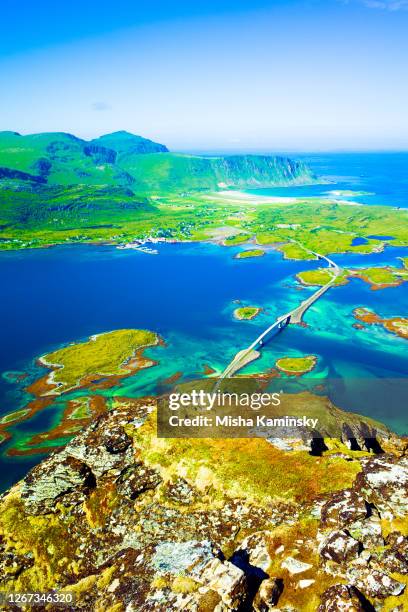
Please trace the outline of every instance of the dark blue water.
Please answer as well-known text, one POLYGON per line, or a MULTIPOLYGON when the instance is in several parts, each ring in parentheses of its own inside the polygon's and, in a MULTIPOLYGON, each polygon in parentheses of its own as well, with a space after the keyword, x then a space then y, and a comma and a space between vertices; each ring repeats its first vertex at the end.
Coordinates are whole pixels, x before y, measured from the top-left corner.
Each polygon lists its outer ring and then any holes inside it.
POLYGON ((367 239, 360 237, 355 237, 357 238, 353 238, 352 242, 352 246, 358 246, 364 244, 365 244, 369 241, 367 239))

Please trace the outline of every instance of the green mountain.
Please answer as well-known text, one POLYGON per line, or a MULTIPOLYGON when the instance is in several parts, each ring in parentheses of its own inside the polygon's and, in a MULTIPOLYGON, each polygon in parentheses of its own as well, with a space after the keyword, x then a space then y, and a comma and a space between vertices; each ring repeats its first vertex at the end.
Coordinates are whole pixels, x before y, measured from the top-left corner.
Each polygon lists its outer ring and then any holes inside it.
POLYGON ((152 141, 137 135, 134 135, 126 131, 118 131, 113 133, 105 135, 91 141, 90 144, 96 146, 100 146, 114 150, 117 153, 119 158, 126 154, 139 154, 156 153, 169 152, 166 146, 152 141))
POLYGON ((303 163, 280 157, 255 155, 208 157, 170 153, 165 146, 121 130, 87 142, 68 133, 43 133, 23 136, 15 132, 0 132, 0 179, 26 181, 37 184, 130 186, 134 192, 145 194, 205 190, 216 190, 222 188, 238 188, 310 183, 314 176, 303 163))
POLYGON ((188 237, 205 225, 215 223, 215 217, 223 224, 227 221, 229 213, 221 208, 216 212, 204 202, 200 214, 195 208, 201 192, 239 188, 311 183, 315 177, 303 163, 280 157, 251 155, 235 156, 198 156, 170 153, 164 145, 123 131, 105 135, 90 142, 64 132, 23 135, 8 131, 0 133, 0 249, 19 248, 72 241, 103 241, 126 242, 142 236, 169 237, 188 237))
MULTIPOLYGON (((88 142, 66 133, 46 133, 23 136, 14 132, 0 132, 0 170, 4 174, 7 169, 27 173, 41 179, 45 182, 55 184, 129 185, 134 182, 133 178, 120 168, 116 162, 118 154, 115 150, 94 142, 88 142)), ((144 140, 139 137, 134 137, 140 149, 144 140)), ((147 140, 147 149, 155 144, 147 140)))

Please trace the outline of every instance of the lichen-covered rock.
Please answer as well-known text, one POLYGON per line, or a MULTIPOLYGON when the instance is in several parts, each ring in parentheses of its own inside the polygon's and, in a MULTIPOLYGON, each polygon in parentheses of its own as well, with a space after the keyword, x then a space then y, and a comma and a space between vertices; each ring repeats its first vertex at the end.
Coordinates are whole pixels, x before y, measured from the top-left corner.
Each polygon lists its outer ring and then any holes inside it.
POLYGON ((143 465, 144 464, 140 462, 126 468, 116 481, 117 485, 117 491, 133 500, 137 498, 142 493, 146 491, 155 489, 162 480, 160 474, 156 471, 143 465))
POLYGON ((249 536, 242 541, 239 548, 239 552, 246 554, 247 563, 255 568, 258 568, 263 571, 267 572, 272 562, 272 560, 269 549, 269 544, 270 532, 258 532, 249 536))
POLYGON ((386 539, 387 548, 377 555, 379 564, 384 567, 387 572, 396 572, 400 574, 407 575, 408 573, 408 538, 397 532, 392 532, 386 539))
POLYGON ((279 609, 285 612, 317 609, 321 592, 334 581, 347 580, 350 584, 328 588, 321 602, 321 611, 365 610, 364 595, 379 609, 406 603, 402 592, 406 576, 407 538, 394 530, 384 541, 384 535, 397 527, 405 534, 406 518, 389 523, 380 506, 405 502, 398 492, 404 481, 384 483, 382 478, 365 483, 366 475, 388 470, 388 465, 405 468, 402 454, 362 458, 360 452, 347 464, 344 457, 284 454, 265 443, 257 447, 260 453, 246 458, 246 443, 229 448, 226 440, 209 447, 195 441, 182 441, 179 446, 156 438, 152 406, 145 399, 119 402, 116 398, 111 411, 88 426, 60 452, 50 456, 0 499, 0 569, 3 591, 19 590, 21 586, 31 590, 72 589, 77 595, 77 611, 104 610, 145 612, 253 610, 257 612, 279 609), (286 473, 285 460, 301 472, 286 501, 275 490, 286 473), (318 467, 325 486, 308 479, 306 488, 301 490, 302 477, 318 467), (211 458, 218 448, 227 454, 224 462, 211 458), (339 490, 347 472, 347 489, 339 490), (363 475, 351 483, 361 466, 363 475), (264 485, 261 477, 266 466, 268 470, 264 485))
POLYGON ((28 512, 32 514, 44 514, 54 510, 56 502, 61 500, 63 496, 75 491, 77 495, 76 503, 80 503, 89 490, 95 486, 95 478, 89 467, 81 461, 72 457, 58 454, 52 456, 40 465, 32 469, 24 480, 21 494, 28 512))
POLYGON ((246 577, 243 571, 228 561, 222 561, 217 558, 215 558, 208 563, 197 578, 205 586, 219 594, 223 603, 231 610, 238 610, 246 600, 248 589, 248 585, 246 577))
POLYGON ((317 612, 364 612, 368 609, 363 604, 361 595, 355 587, 351 585, 338 584, 332 586, 324 592, 321 598, 321 602, 317 612))
POLYGON ((385 598, 389 596, 398 596, 404 591, 405 585, 389 576, 385 571, 366 566, 359 566, 351 566, 347 571, 347 577, 348 581, 359 589, 367 596, 375 598, 385 598))
POLYGON ((285 558, 281 564, 281 567, 287 570, 290 575, 294 575, 302 573, 308 570, 313 567, 312 564, 301 561, 293 557, 290 556, 285 558))
POLYGON ((190 575, 195 578, 200 578, 201 583, 202 573, 207 564, 214 560, 213 548, 211 542, 207 541, 191 541, 179 542, 165 541, 159 543, 156 547, 151 563, 156 572, 160 574, 183 575, 190 575))
POLYGON ((392 518, 408 514, 408 457, 399 457, 389 454, 372 458, 362 462, 363 467, 362 471, 358 474, 353 489, 370 503, 374 504, 382 517, 392 518))
POLYGON ((365 519, 356 521, 348 525, 348 531, 352 537, 360 542, 366 549, 370 549, 382 546, 384 545, 384 540, 382 536, 382 531, 381 520, 378 514, 375 510, 372 515, 365 519))
POLYGON ((198 493, 196 489, 189 484, 184 478, 179 478, 173 482, 168 483, 166 489, 166 497, 174 503, 178 504, 187 505, 191 504, 199 499, 198 493))
POLYGON ((101 437, 101 441, 108 453, 113 454, 121 453, 125 452, 127 448, 132 444, 131 439, 126 433, 122 425, 115 425, 104 432, 101 437))
POLYGON ((408 537, 404 535, 397 531, 394 531, 387 535, 386 544, 395 550, 408 557, 408 537))
POLYGON ((320 555, 323 560, 331 561, 337 564, 344 566, 352 560, 358 557, 360 548, 359 542, 350 536, 343 530, 330 533, 323 541, 319 549, 320 555))
POLYGON ((404 575, 408 575, 408 556, 405 554, 403 554, 397 550, 387 549, 378 555, 378 562, 387 572, 392 573, 398 573, 404 575))
POLYGON ((123 429, 131 420, 129 417, 121 419, 117 422, 104 416, 95 421, 86 429, 70 442, 61 453, 74 457, 84 462, 92 471, 96 478, 100 478, 107 474, 115 475, 119 476, 123 469, 134 462, 134 452, 132 448, 131 441, 123 429))
POLYGON ((16 578, 24 570, 30 567, 34 564, 33 553, 19 554, 13 551, 6 551, 3 541, 0 544, 0 583, 10 578, 16 578))
POLYGON ((355 521, 364 519, 368 514, 367 504, 363 498, 351 489, 345 489, 332 495, 331 498, 324 503, 321 509, 321 522, 323 526, 342 528, 355 521))
POLYGON ((258 591, 253 602, 253 608, 255 612, 266 612, 275 609, 283 590, 283 580, 278 578, 269 578, 262 581, 258 591))

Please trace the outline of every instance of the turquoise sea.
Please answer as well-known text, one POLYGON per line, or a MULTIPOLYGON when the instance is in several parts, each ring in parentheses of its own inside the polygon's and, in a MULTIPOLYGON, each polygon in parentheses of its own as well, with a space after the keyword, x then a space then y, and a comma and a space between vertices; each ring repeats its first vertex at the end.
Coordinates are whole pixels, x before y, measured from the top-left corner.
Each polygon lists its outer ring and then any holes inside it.
MULTIPOLYGON (((130 250, 122 251, 112 246, 66 246, 47 249, 0 253, 0 315, 2 324, 0 328, 0 417, 25 406, 32 397, 23 389, 45 371, 34 364, 37 357, 66 343, 87 338, 91 334, 122 328, 146 328, 159 332, 166 345, 147 350, 146 354, 159 361, 158 365, 123 380, 120 386, 100 392, 106 395, 139 396, 155 392, 162 381, 178 372, 186 379, 202 375, 206 365, 221 372, 238 350, 245 347, 278 316, 306 298, 313 288, 300 288, 293 277, 298 271, 318 267, 320 263, 284 261, 278 252, 270 249, 263 258, 236 260, 232 257, 240 249, 207 243, 195 244, 160 244, 157 256, 130 250), (263 312, 253 321, 235 321, 232 315, 236 302, 263 307, 263 312), (29 373, 29 377, 19 382, 10 382, 7 372, 29 373)), ((248 366, 247 373, 273 368, 277 358, 290 355, 315 354, 318 358, 317 368, 309 375, 315 378, 333 377, 345 380, 388 380, 394 385, 405 379, 408 371, 407 342, 378 326, 370 326, 363 330, 354 329, 352 311, 359 306, 371 308, 383 317, 406 316, 408 311, 408 284, 373 292, 362 280, 355 279, 348 284, 332 289, 309 310, 304 318, 308 327, 290 326, 264 347, 261 359, 248 366)), ((0 482, 2 488, 12 484, 43 457, 6 457, 7 448, 17 440, 22 441, 57 424, 65 406, 62 400, 13 428, 14 440, 2 444, 0 482)), ((343 390, 338 398, 340 407, 366 414, 383 421, 400 434, 408 433, 405 405, 388 406, 386 410, 343 390)), ((407 256, 407 249, 390 247, 382 253, 371 255, 342 255, 333 257, 340 266, 402 265, 398 257, 407 256)), ((68 394, 64 398, 84 395, 84 391, 68 394)), ((292 195, 293 189, 289 188, 279 193, 292 195)), ((345 178, 343 183, 352 189, 345 178)))
POLYGON ((306 163, 323 182, 319 184, 305 186, 262 190, 254 190, 258 194, 281 196, 305 197, 328 196, 333 197, 330 191, 344 191, 365 192, 365 195, 352 195, 348 197, 341 196, 341 199, 348 199, 368 205, 384 205, 404 208, 408 207, 408 152, 337 153, 301 154, 295 152, 283 154, 300 159, 306 163))

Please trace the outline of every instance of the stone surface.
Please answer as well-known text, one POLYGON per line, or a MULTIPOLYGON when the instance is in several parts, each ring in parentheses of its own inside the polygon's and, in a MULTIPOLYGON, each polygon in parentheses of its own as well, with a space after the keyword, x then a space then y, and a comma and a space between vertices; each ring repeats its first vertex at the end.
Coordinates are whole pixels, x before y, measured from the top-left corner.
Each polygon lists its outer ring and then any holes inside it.
POLYGON ((89 467, 83 462, 70 456, 66 456, 56 455, 49 458, 40 466, 36 466, 27 476, 24 480, 22 491, 22 497, 29 512, 33 514, 42 514, 50 512, 54 509, 57 501, 61 500, 66 495, 74 491, 78 493, 78 503, 85 498, 82 494, 86 494, 89 490, 95 486, 95 479, 93 474, 89 467))
POLYGON ((403 457, 399 458, 393 455, 388 454, 369 459, 363 462, 363 471, 357 476, 354 488, 361 496, 369 502, 375 505, 381 516, 383 516, 391 518, 395 516, 404 516, 408 514, 408 457, 403 457))
POLYGON ((389 576, 385 571, 368 567, 350 567, 347 572, 347 579, 367 596, 372 597, 384 598, 390 596, 398 596, 404 591, 405 585, 389 576))
POLYGON ((317 612, 364 612, 368 609, 364 607, 360 599, 361 595, 356 588, 351 585, 338 584, 331 587, 324 592, 321 598, 321 602, 317 612))
POLYGON ((264 571, 267 572, 272 562, 272 558, 269 551, 268 535, 270 539, 270 534, 267 532, 262 532, 260 533, 255 533, 244 539, 240 545, 239 549, 247 554, 247 562, 251 565, 264 571))
POLYGON ((323 526, 332 527, 343 527, 358 520, 364 519, 368 514, 367 504, 363 498, 351 489, 345 489, 334 494, 321 508, 321 521, 323 526))
MULTIPOLYGON (((344 457, 316 457, 298 452, 297 463, 327 462, 327 493, 304 491, 302 501, 276 499, 271 485, 270 497, 258 497, 257 467, 247 475, 245 494, 236 485, 233 496, 225 494, 224 483, 202 468, 200 454, 193 463, 181 453, 175 468, 169 471, 163 443, 153 436, 150 447, 146 443, 152 430, 141 431, 152 404, 128 399, 85 429, 61 451, 50 456, 0 499, 0 575, 4 590, 15 591, 22 583, 44 589, 74 587, 78 593, 77 610, 118 610, 143 612, 188 610, 194 612, 265 611, 298 612, 319 607, 321 611, 368 610, 367 598, 377 610, 403 607, 408 573, 407 518, 404 518, 406 457, 397 449, 394 454, 374 456, 349 455, 354 466, 362 468, 352 484, 343 490, 330 493, 330 470, 349 466, 344 457)), ((285 451, 271 449, 285 462, 285 451)))
POLYGON ((323 565, 325 565, 327 571, 334 574, 342 575, 340 568, 337 567, 345 568, 350 562, 358 557, 360 549, 360 545, 358 541, 349 536, 347 532, 343 530, 332 532, 324 539, 319 548, 319 552, 322 560, 323 565))
POLYGON ((283 580, 276 578, 269 578, 262 581, 258 591, 253 602, 253 608, 255 612, 266 612, 275 609, 283 590, 283 580))
POLYGON ((283 562, 281 563, 281 567, 287 570, 289 574, 294 575, 302 573, 308 570, 313 567, 312 564, 306 563, 294 558, 289 556, 290 557, 285 558, 283 562))

